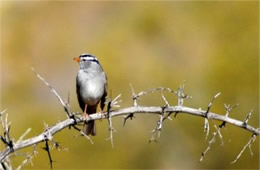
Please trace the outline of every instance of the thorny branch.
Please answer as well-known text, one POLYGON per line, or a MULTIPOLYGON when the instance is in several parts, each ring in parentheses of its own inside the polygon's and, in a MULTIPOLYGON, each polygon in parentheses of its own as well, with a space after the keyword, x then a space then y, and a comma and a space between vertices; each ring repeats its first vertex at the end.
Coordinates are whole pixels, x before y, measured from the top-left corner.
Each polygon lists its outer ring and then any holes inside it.
POLYGON ((212 144, 214 144, 216 141, 216 136, 219 135, 219 137, 222 143, 222 147, 223 145, 223 143, 222 136, 220 131, 222 127, 219 126, 218 128, 214 122, 213 125, 214 123, 214 127, 216 130, 217 131, 213 132, 213 135, 211 139, 208 144, 208 146, 205 150, 204 153, 203 151, 200 159, 200 162, 202 162, 206 154, 211 148, 212 144))
POLYGON ((113 138, 113 132, 117 132, 116 131, 113 126, 112 124, 112 120, 111 116, 110 111, 113 107, 120 107, 119 103, 122 102, 117 100, 121 97, 121 94, 119 94, 116 98, 112 100, 111 97, 107 103, 107 116, 109 127, 110 137, 108 138, 111 142, 112 149, 114 147, 113 138))
POLYGON ((71 126, 76 130, 79 131, 82 136, 83 136, 88 140, 90 140, 88 141, 92 144, 94 144, 94 143, 90 137, 85 134, 82 130, 74 125, 71 126))
POLYGON ((163 127, 163 121, 167 118, 169 118, 171 121, 170 114, 173 112, 168 112, 170 113, 166 116, 164 116, 165 112, 164 110, 166 110, 164 109, 170 106, 169 103, 163 94, 162 92, 161 95, 162 99, 165 103, 165 106, 162 107, 162 111, 160 115, 160 119, 157 121, 157 125, 155 129, 152 130, 152 136, 149 141, 149 143, 154 142, 152 141, 157 142, 161 135, 162 125, 163 127), (156 137, 156 133, 157 135, 157 140, 156 137))
POLYGON ((181 85, 180 86, 176 92, 175 90, 175 95, 177 96, 177 100, 178 106, 183 106, 184 102, 184 99, 191 99, 192 97, 193 96, 188 96, 188 95, 184 93, 184 89, 185 83, 184 83, 181 85))
POLYGON ((246 149, 247 148, 249 148, 251 156, 252 154, 253 156, 253 153, 251 149, 251 145, 255 140, 257 135, 255 134, 253 134, 248 142, 243 148, 234 161, 231 162, 231 164, 232 164, 236 163, 246 149))
POLYGON ((40 75, 36 72, 34 68, 31 68, 32 70, 35 74, 41 81, 45 83, 45 85, 49 87, 51 91, 57 98, 62 105, 63 106, 68 118, 70 118, 72 115, 69 108, 69 94, 68 97, 68 102, 66 103, 64 102, 58 93, 45 79, 40 75))
POLYGON ((32 166, 33 164, 32 159, 38 152, 37 153, 37 149, 36 145, 34 145, 33 150, 31 153, 27 154, 26 155, 26 159, 18 166, 17 170, 21 170, 26 164, 31 163, 32 166))
MULTIPOLYGON (((202 162, 206 154, 211 148, 212 144, 214 144, 216 141, 216 136, 218 135, 221 141, 221 146, 225 145, 224 144, 223 139, 221 132, 221 129, 226 126, 226 121, 223 121, 222 124, 217 127, 214 121, 212 121, 213 125, 216 130, 217 131, 213 132, 213 135, 211 139, 208 143, 208 146, 202 154, 200 160, 200 162, 202 162)), ((224 106, 226 110, 225 118, 226 117, 228 118, 229 115, 232 110, 233 109, 238 106, 238 104, 234 105, 231 108, 230 105, 228 105, 224 104, 224 106)), ((209 112, 209 108, 210 109, 212 105, 214 100, 221 94, 219 93, 215 95, 208 106, 207 112, 209 112)), ((207 122, 208 129, 206 139, 206 141, 208 136, 209 130, 209 123, 207 122)), ((207 118, 204 119, 207 120, 207 118)))
POLYGON ((244 126, 247 126, 249 120, 253 112, 253 110, 251 110, 248 114, 245 120, 244 121, 244 126))
MULTIPOLYGON (((48 141, 52 142, 57 149, 60 145, 53 140, 53 136, 64 129, 72 127, 83 135, 92 143, 94 143, 89 136, 85 135, 76 125, 82 124, 86 121, 104 119, 108 119, 109 123, 109 131, 111 144, 113 148, 113 133, 114 129, 112 125, 112 117, 127 115, 124 118, 124 123, 128 118, 132 119, 135 114, 157 114, 161 118, 158 120, 156 128, 152 131, 157 134, 157 140, 160 136, 160 134, 164 120, 169 119, 172 113, 178 114, 188 114, 205 118, 205 128, 208 134, 209 132, 209 124, 208 120, 211 120, 216 130, 213 134, 213 138, 209 141, 209 145, 203 153, 202 160, 210 148, 213 143, 215 143, 216 137, 218 135, 222 141, 222 136, 220 132, 221 128, 225 126, 226 123, 242 128, 253 134, 250 140, 244 147, 237 157, 232 163, 234 163, 239 159, 246 148, 251 149, 251 145, 256 138, 260 133, 260 129, 252 127, 248 123, 252 113, 252 111, 249 113, 244 121, 237 120, 229 117, 229 114, 235 106, 231 107, 229 105, 225 105, 226 111, 226 115, 224 116, 210 111, 214 101, 220 94, 215 95, 209 104, 206 111, 199 109, 192 108, 184 106, 184 99, 192 98, 184 93, 184 85, 180 86, 177 91, 172 90, 169 88, 161 87, 150 89, 146 91, 142 91, 136 94, 132 86, 132 93, 133 105, 134 106, 120 109, 112 109, 118 106, 120 94, 117 98, 108 100, 108 110, 102 114, 98 113, 89 115, 87 119, 81 115, 78 115, 78 112, 70 112, 69 97, 67 103, 63 101, 57 91, 40 75, 32 68, 36 76, 48 86, 53 94, 55 95, 63 107, 67 117, 68 118, 54 125, 49 127, 46 125, 45 131, 38 135, 28 139, 24 139, 26 135, 30 132, 30 128, 15 142, 10 135, 10 131, 11 123, 8 123, 8 115, 4 111, 0 112, 0 119, 3 131, 3 135, 0 135, 1 141, 5 144, 5 148, 0 153, 0 160, 2 168, 6 169, 11 167, 9 156, 12 153, 27 147, 32 146, 35 148, 38 143, 45 142, 45 150, 47 151, 49 158, 51 168, 53 161, 50 152, 48 141), (166 104, 163 106, 153 106, 147 107, 138 105, 137 100, 140 100, 140 97, 155 92, 160 92, 162 99, 166 104), (177 96, 177 106, 171 106, 162 92, 168 92, 177 96), (217 127, 213 120, 222 121, 221 125, 217 127), (2 115, 5 114, 5 119, 2 115)), ((21 167, 28 163, 36 153, 35 149, 22 163, 21 167)))
MULTIPOLYGON (((226 108, 226 112, 225 116, 228 117, 231 111, 239 105, 240 104, 236 104, 232 106, 225 104, 224 103, 225 110, 226 108)), ((226 123, 224 120, 221 125, 218 126, 222 128, 223 127, 225 127, 226 123)))
POLYGON ((149 143, 153 142, 153 141, 157 143, 159 138, 160 138, 162 128, 164 115, 165 111, 164 113, 164 109, 162 109, 162 111, 160 115, 160 119, 157 121, 157 125, 155 129, 152 130, 152 136, 149 141, 149 143), (157 135, 157 140, 156 137, 156 133, 157 135))
POLYGON ((206 132, 206 141, 207 139, 209 134, 210 128, 210 126, 208 120, 208 113, 210 110, 212 106, 214 101, 221 93, 220 92, 218 93, 214 96, 210 102, 207 107, 207 109, 204 116, 205 117, 204 128, 204 132, 206 132))
POLYGON ((53 161, 51 156, 50 149, 47 138, 45 141, 45 147, 43 149, 47 152, 49 160, 50 165, 50 169, 52 169, 53 161))

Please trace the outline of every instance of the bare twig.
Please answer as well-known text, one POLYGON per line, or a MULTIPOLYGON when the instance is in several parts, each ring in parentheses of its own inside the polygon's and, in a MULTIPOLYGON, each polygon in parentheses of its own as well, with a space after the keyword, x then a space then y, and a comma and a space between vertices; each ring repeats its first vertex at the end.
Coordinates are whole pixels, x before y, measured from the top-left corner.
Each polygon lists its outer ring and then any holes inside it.
POLYGON ((163 106, 162 111, 160 115, 160 119, 157 121, 157 125, 156 128, 152 130, 152 136, 149 141, 149 143, 154 142, 158 142, 158 140, 160 137, 163 123, 164 117, 164 115, 165 111, 164 111, 166 107, 164 107, 163 106), (155 137, 156 135, 157 133, 157 137, 155 137))
POLYGON ((216 94, 212 99, 209 104, 208 103, 207 109, 205 113, 205 117, 207 118, 207 116, 212 106, 214 101, 221 93, 220 92, 216 94))
MULTIPOLYGON (((203 161, 203 159, 206 154, 210 149, 212 144, 215 143, 216 138, 215 140, 217 133, 221 141, 221 145, 223 146, 224 145, 223 138, 221 132, 221 128, 225 127, 226 121, 224 120, 220 126, 219 124, 218 128, 215 123, 213 122, 215 121, 212 121, 214 125, 214 127, 216 130, 217 131, 213 133, 213 137, 212 138, 209 142, 208 146, 204 152, 203 152, 201 157, 200 160, 201 161, 203 161)), ((230 113, 234 108, 238 106, 238 104, 232 105, 234 106, 226 105, 225 103, 224 107, 225 105, 226 112, 225 116, 227 119, 230 113)), ((207 112, 209 112, 209 110, 211 107, 213 102, 216 98, 217 97, 218 97, 220 93, 218 93, 218 94, 214 96, 208 107, 207 112)), ((209 131, 209 127, 208 119, 206 117, 205 120, 205 126, 208 126, 208 127, 205 127, 208 128, 206 138, 207 139, 209 131)), ((205 128, 203 129, 205 130, 205 128)))
POLYGON ((170 106, 169 103, 163 94, 162 92, 161 95, 162 99, 165 103, 165 107, 169 107, 170 106))
POLYGON ((159 122, 158 120, 156 128, 152 130, 152 136, 149 141, 149 143, 154 142, 152 141, 157 142, 158 140, 156 139, 159 139, 161 134, 162 124, 163 126, 163 121, 168 118, 169 119, 171 120, 170 116, 172 113, 173 112, 169 112, 166 117, 165 115, 164 117, 165 109, 168 108, 170 106, 169 103, 163 94, 162 91, 167 90, 167 91, 172 93, 176 93, 176 92, 168 88, 157 88, 152 90, 151 91, 151 92, 158 91, 156 90, 160 91, 161 96, 163 101, 165 102, 165 106, 162 107, 162 113, 161 111, 159 122), (155 137, 156 135, 157 133, 157 138, 155 137))
POLYGON ((1 167, 0 168, 4 170, 12 170, 13 168, 12 167, 12 163, 10 159, 9 158, 8 156, 4 161, 1 162, 1 167))
POLYGON ((247 147, 249 148, 251 155, 253 154, 251 150, 251 145, 255 140, 257 135, 255 134, 253 134, 248 142, 243 148, 238 155, 235 160, 230 163, 232 164, 236 163, 241 156, 244 152, 247 147))
MULTIPOLYGON (((132 92, 133 106, 137 107, 138 106, 137 101, 138 100, 140 100, 140 97, 144 96, 151 93, 160 92, 162 96, 162 94, 163 91, 167 91, 168 92, 176 95, 177 93, 177 92, 169 88, 163 87, 153 88, 149 89, 146 91, 142 91, 137 94, 136 94, 132 85, 131 83, 130 85, 132 92)), ((124 120, 123 125, 125 125, 127 120, 130 119, 132 120, 134 118, 134 114, 132 113, 130 113, 130 114, 124 117, 124 120)), ((171 119, 169 116, 172 114, 170 113, 170 114, 163 119, 165 120, 166 118, 171 119)), ((163 95, 162 97, 164 101, 165 103, 165 99, 167 101, 166 106, 168 102, 164 96, 163 95)), ((185 98, 191 98, 191 96, 189 96, 185 95, 185 98)), ((184 94, 185 93, 181 94, 184 95, 184 94)))
POLYGON ((20 137, 16 143, 17 143, 21 142, 24 138, 31 130, 31 128, 28 128, 20 137))
POLYGON ((204 127, 204 132, 206 132, 206 136, 205 140, 207 140, 209 134, 210 128, 210 126, 207 118, 205 118, 204 127))
MULTIPOLYGON (((21 142, 17 143, 13 146, 13 151, 9 148, 7 148, 0 153, 0 162, 7 156, 11 153, 13 152, 32 145, 42 142, 46 139, 45 138, 44 136, 48 133, 52 135, 53 135, 62 130, 65 128, 72 126, 76 124, 83 123, 86 119, 81 116, 77 116, 79 117, 75 117, 75 119, 69 118, 54 125, 44 132, 36 136, 29 139, 23 140, 21 142)), ((140 106, 136 107, 131 107, 115 110, 111 110, 110 113, 111 117, 126 115, 130 113, 141 114, 158 114, 160 115, 162 111, 162 108, 153 106, 147 107, 143 106, 140 106)), ((243 126, 243 122, 232 118, 223 116, 212 112, 208 112, 208 118, 212 120, 225 121, 230 124, 244 129, 250 132, 254 133, 258 135, 260 134, 260 130, 249 125, 245 127, 243 126)), ((182 107, 178 106, 171 106, 167 108, 164 111, 168 113, 171 112, 177 112, 196 116, 203 117, 204 117, 205 111, 198 109, 191 108, 183 106, 182 107)), ((104 119, 106 119, 105 115, 107 114, 105 112, 103 116, 99 113, 95 113, 97 114, 90 114, 86 121, 104 119)))
POLYGON ((31 68, 32 70, 39 79, 43 82, 44 82, 45 85, 49 87, 51 91, 57 98, 64 108, 65 112, 66 113, 68 118, 71 117, 71 113, 69 108, 68 107, 68 106, 62 99, 58 93, 45 79, 39 74, 38 74, 34 68, 31 68))
POLYGON ((164 115, 163 121, 167 119, 172 120, 172 118, 170 117, 173 112, 169 112, 165 117, 164 115))
MULTIPOLYGON (((209 141, 208 146, 204 152, 203 151, 202 155, 200 159, 200 162, 204 160, 203 159, 208 151, 210 150, 212 144, 214 144, 216 140, 216 135, 218 134, 219 137, 221 142, 221 146, 225 145, 224 144, 223 139, 221 132, 221 130, 224 126, 225 128, 226 121, 223 121, 222 124, 217 127, 214 121, 212 121, 215 129, 217 130, 213 133, 213 136, 211 140, 209 141)), ((238 104, 231 106, 230 108, 230 105, 225 105, 226 110, 226 114, 225 116, 227 119, 229 114, 232 110, 232 109, 238 106, 238 104)), ((207 118, 205 118, 205 122, 207 119, 207 123, 206 121, 205 124, 209 124, 207 118)), ((209 131, 208 133, 209 130, 207 131, 206 140, 208 136, 209 131)), ((209 128, 209 125, 207 125, 208 127, 209 128)))
MULTIPOLYGON (((226 121, 223 121, 222 124, 217 127, 214 121, 213 120, 214 127, 216 130, 216 132, 214 133, 218 134, 219 137, 221 141, 221 146, 225 145, 224 144, 223 139, 221 132, 221 128, 225 127, 226 121)), ((225 103, 224 107, 225 105, 226 112, 225 117, 228 117, 230 113, 234 108, 238 106, 238 104, 232 105, 234 106, 226 105, 225 103)), ((200 160, 201 162, 203 159, 203 158, 205 155, 210 149, 210 145, 212 145, 215 141, 215 135, 213 135, 214 140, 212 140, 210 141, 208 146, 206 150, 204 151, 200 160)), ((213 99, 211 103, 213 103, 214 98, 217 98, 215 97, 219 95, 217 94, 213 99)), ((207 118, 204 119, 207 120, 207 118)), ((208 137, 208 134, 207 135, 208 137)))
POLYGON ((221 135, 221 129, 222 127, 215 125, 217 124, 213 121, 212 120, 214 127, 215 128, 221 142, 221 146, 223 146, 224 145, 222 133, 221 135))
POLYGON ((251 110, 248 114, 245 120, 244 121, 244 126, 247 126, 249 119, 250 119, 253 112, 253 110, 251 110))
POLYGON ((92 144, 94 144, 94 143, 91 138, 87 135, 80 129, 73 124, 72 126, 75 130, 79 131, 82 136, 83 136, 88 140, 90 140, 88 141, 92 144))
MULTIPOLYGON (((169 103, 163 94, 162 92, 161 95, 161 96, 163 100, 165 103, 165 108, 169 107, 170 106, 169 103)), ((170 116, 171 116, 172 112, 170 112, 165 116, 164 116, 162 121, 166 120, 167 119, 172 120, 170 116)))
POLYGON ((108 139, 110 140, 112 148, 114 147, 113 137, 113 133, 115 130, 112 124, 112 119, 110 115, 108 115, 109 130, 110 135, 108 139))
POLYGON ((181 84, 183 85, 180 85, 177 91, 175 91, 175 95, 177 96, 177 100, 178 106, 183 106, 184 102, 184 99, 189 99, 193 97, 191 96, 189 96, 186 94, 184 92, 185 83, 181 84))
POLYGON ((112 148, 113 148, 114 144, 113 146, 113 130, 112 121, 111 117, 110 112, 112 106, 111 105, 112 101, 111 96, 110 98, 107 105, 107 115, 108 119, 109 129, 110 137, 108 139, 110 140, 112 148))
MULTIPOLYGON (((58 93, 40 74, 38 74, 34 68, 31 68, 32 70, 39 79, 43 82, 44 82, 45 85, 49 87, 51 91, 57 98, 61 104, 64 108, 64 110, 68 118, 72 118, 73 120, 75 119, 75 115, 70 112, 69 104, 70 100, 70 96, 68 92, 68 98, 66 103, 64 102, 58 93)), ((81 130, 79 130, 80 134, 84 136, 93 144, 93 142, 90 137, 89 138, 86 134, 85 136, 81 130)), ((74 129, 78 130, 74 127, 73 125, 74 129)))
POLYGON ((37 151, 37 147, 38 146, 34 145, 33 150, 32 152, 26 155, 26 159, 17 167, 17 170, 21 170, 26 164, 31 163, 32 166, 33 164, 32 159, 38 152, 37 151))
MULTIPOLYGON (((132 94, 133 106, 136 107, 138 106, 137 102, 138 98, 138 96, 136 95, 132 84, 130 82, 131 91, 132 89, 132 94)), ((131 121, 134 117, 134 115, 135 114, 132 113, 128 114, 129 115, 123 117, 124 121, 123 122, 123 126, 125 126, 126 122, 129 118, 131 121)))
POLYGON ((113 126, 112 123, 112 119, 110 113, 111 109, 114 107, 120 107, 119 102, 120 104, 121 100, 117 100, 121 97, 121 94, 120 94, 112 100, 110 96, 110 98, 108 102, 107 111, 107 116, 109 127, 109 129, 110 137, 108 138, 111 142, 112 149, 114 147, 113 138, 113 132, 117 132, 116 131, 113 126))
POLYGON ((47 138, 45 141, 45 147, 43 149, 47 152, 49 160, 50 165, 50 169, 52 169, 52 167, 53 161, 51 156, 50 149, 47 138))
POLYGON ((200 159, 200 162, 202 162, 204 158, 207 153, 211 148, 212 144, 214 144, 216 141, 216 137, 218 134, 220 138, 222 141, 222 136, 220 132, 221 128, 219 127, 217 127, 214 123, 214 127, 217 129, 215 130, 217 131, 213 132, 213 135, 211 139, 208 144, 208 146, 205 150, 204 153, 203 151, 200 159))
POLYGON ((120 107, 119 103, 120 103, 123 101, 118 99, 121 97, 121 94, 120 94, 114 98, 111 102, 111 108, 119 108, 120 107))
POLYGON ((8 115, 7 113, 5 117, 4 130, 4 135, 8 142, 9 141, 10 142, 11 141, 10 134, 10 129, 11 125, 10 127, 11 123, 10 121, 8 124, 8 115))
POLYGON ((5 111, 3 111, 1 115, 0 118, 1 123, 3 130, 4 134, 3 132, 3 135, 0 136, 1 141, 12 150, 14 144, 13 143, 13 139, 11 139, 10 134, 11 122, 8 123, 8 115, 9 114, 5 113, 5 119, 2 115, 5 111))
POLYGON ((130 84, 130 85, 132 92, 133 106, 137 106, 137 101, 138 97, 136 95, 132 84, 130 84))
POLYGON ((8 110, 6 109, 0 112, 0 117, 8 110))
POLYGON ((164 91, 166 91, 173 94, 177 94, 177 92, 173 90, 169 89, 171 88, 161 87, 157 87, 159 88, 153 88, 149 89, 146 91, 142 91, 135 95, 135 96, 137 99, 141 97, 151 93, 160 92, 160 93, 164 91))
POLYGON ((127 116, 123 116, 124 121, 123 122, 123 126, 125 126, 126 122, 129 118, 131 121, 134 117, 135 118, 133 113, 128 114, 127 116))
MULTIPOLYGON (((54 95, 58 98, 66 113, 68 118, 65 120, 59 122, 53 126, 46 126, 45 131, 38 135, 28 139, 24 140, 25 139, 17 140, 20 142, 13 143, 11 139, 9 134, 10 130, 10 123, 7 123, 8 114, 4 122, 2 114, 0 114, 2 124, 4 131, 4 135, 0 136, 2 141, 7 145, 5 149, 0 152, 0 161, 3 166, 7 165, 3 162, 8 160, 8 155, 21 149, 25 148, 29 146, 35 145, 41 142, 45 142, 45 149, 48 153, 49 159, 52 167, 52 159, 50 153, 50 149, 48 144, 48 140, 52 141, 52 137, 57 133, 68 127, 72 127, 77 130, 83 132, 75 126, 75 125, 93 120, 106 119, 110 119, 117 116, 128 115, 129 119, 133 117, 128 114, 156 114, 160 116, 160 120, 157 122, 157 126, 155 130, 158 132, 158 137, 160 137, 160 132, 162 128, 162 124, 164 119, 164 114, 168 113, 168 117, 172 113, 182 113, 197 116, 208 119, 212 120, 216 120, 230 124, 244 129, 252 133, 256 136, 260 134, 260 130, 251 126, 247 124, 249 118, 244 121, 240 121, 229 117, 230 116, 223 116, 209 111, 215 98, 218 97, 219 93, 214 96, 206 111, 183 106, 183 99, 190 98, 184 94, 184 84, 179 88, 177 93, 170 89, 161 87, 148 90, 147 92, 143 91, 137 94, 133 92, 133 96, 135 96, 135 101, 141 96, 157 91, 161 92, 166 91, 173 93, 178 96, 178 106, 173 106, 167 105, 168 101, 162 96, 163 100, 166 100, 166 106, 152 106, 148 107, 144 106, 139 106, 135 103, 134 106, 121 109, 111 110, 103 114, 98 113, 92 114, 87 118, 82 116, 78 116, 77 113, 71 113, 69 109, 69 105, 65 104, 55 89, 42 77, 37 73, 33 70, 37 77, 41 79, 51 90, 54 95), (245 127, 245 122, 247 125, 245 127)), ((204 156, 210 148, 212 143, 214 143, 216 139, 216 135, 222 138, 220 131, 221 127, 213 126, 218 130, 213 133, 213 137, 209 142, 209 146, 203 153, 204 156)), ((112 102, 115 106, 118 104, 117 97, 112 102)), ((84 137, 88 138, 92 143, 92 140, 87 136, 84 137)), ((249 149, 250 147, 251 141, 248 145, 249 149)), ((112 120, 110 126, 112 128, 112 120)), ((85 133, 80 133, 83 135, 85 133)), ((69 97, 68 102, 69 104, 69 97)))
POLYGON ((212 106, 214 101, 221 93, 220 92, 218 93, 214 96, 210 102, 207 107, 207 109, 204 116, 205 117, 204 126, 204 132, 206 132, 206 141, 207 139, 209 134, 210 128, 210 126, 208 120, 208 114, 212 106))
MULTIPOLYGON (((232 106, 231 106, 228 104, 229 105, 225 104, 224 105, 226 112, 225 116, 228 117, 232 110, 238 106, 240 104, 236 104, 232 106)), ((226 123, 224 120, 221 125, 218 126, 222 128, 223 127, 225 127, 226 123)))

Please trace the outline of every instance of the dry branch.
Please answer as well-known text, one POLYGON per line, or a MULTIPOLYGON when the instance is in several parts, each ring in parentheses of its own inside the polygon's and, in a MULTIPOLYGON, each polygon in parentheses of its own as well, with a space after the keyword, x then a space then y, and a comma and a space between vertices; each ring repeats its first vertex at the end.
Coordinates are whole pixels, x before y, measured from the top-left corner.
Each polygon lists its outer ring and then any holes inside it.
POLYGON ((243 148, 234 161, 231 162, 231 164, 232 164, 236 163, 246 149, 248 147, 250 151, 251 155, 253 155, 253 152, 251 150, 251 144, 255 141, 256 137, 256 134, 253 134, 248 142, 243 148))
MULTIPOLYGON (((32 145, 45 141, 46 139, 47 134, 55 135, 58 132, 68 127, 72 126, 76 124, 83 123, 85 120, 85 118, 81 116, 79 116, 74 119, 73 118, 69 118, 54 125, 44 132, 32 138, 20 141, 19 143, 15 143, 12 148, 9 147, 5 148, 5 150, 0 153, 0 161, 1 161, 7 156, 11 153, 13 152, 32 145)), ((115 110, 110 111, 110 116, 113 117, 119 116, 126 115, 130 113, 141 114, 159 114, 159 116, 162 112, 162 108, 160 107, 152 106, 148 107, 144 106, 139 106, 135 107, 131 107, 115 110)), ((228 117, 211 112, 208 113, 208 118, 212 120, 224 121, 231 125, 233 125, 244 129, 254 134, 258 135, 260 134, 260 130, 249 125, 248 124, 245 128, 243 120, 241 121, 228 117)), ((169 106, 171 107, 167 107, 164 111, 168 113, 171 112, 179 112, 179 114, 187 114, 202 117, 204 118, 205 111, 203 110, 182 106, 169 106)), ((107 117, 106 118, 107 113, 102 114, 98 113, 89 115, 89 117, 86 121, 95 120, 106 119, 107 117)))
MULTIPOLYGON (((206 120, 205 125, 205 129, 209 134, 209 124, 208 120, 215 120, 220 121, 223 123, 218 127, 214 124, 216 130, 213 134, 213 138, 209 142, 209 148, 212 143, 214 143, 216 135, 219 135, 220 139, 222 139, 220 129, 227 123, 241 128, 253 134, 253 135, 249 142, 245 146, 235 161, 236 162, 246 148, 251 146, 251 144, 260 133, 259 129, 247 124, 252 112, 250 112, 244 121, 237 120, 229 117, 229 114, 234 107, 226 106, 226 115, 220 115, 210 111, 213 102, 219 95, 219 93, 213 97, 206 110, 199 109, 183 106, 185 100, 183 99, 192 98, 184 93, 184 85, 180 86, 177 91, 162 87, 151 89, 147 91, 143 91, 136 94, 132 86, 132 93, 133 105, 134 106, 120 109, 112 109, 118 106, 120 94, 114 100, 110 99, 108 103, 108 111, 102 114, 98 113, 90 115, 86 118, 80 115, 76 112, 71 112, 68 104, 69 98, 67 103, 64 102, 56 90, 41 76, 33 69, 37 77, 46 84, 58 99, 65 111, 67 119, 63 120, 52 126, 47 126, 44 132, 34 137, 24 140, 25 135, 30 131, 29 129, 21 136, 16 143, 10 136, 10 123, 7 122, 8 114, 3 120, 3 112, 0 112, 0 120, 5 134, 0 136, 2 141, 5 145, 5 149, 0 152, 0 161, 2 166, 6 166, 5 162, 9 160, 8 156, 12 153, 24 148, 31 146, 35 146, 42 141, 46 143, 45 149, 48 153, 51 166, 52 166, 52 160, 48 143, 48 141, 53 142, 53 136, 64 129, 73 127, 76 131, 77 130, 82 134, 80 129, 75 126, 86 121, 104 119, 108 119, 109 123, 110 140, 113 147, 113 133, 114 129, 112 125, 112 117, 125 116, 124 121, 125 121, 129 118, 133 118, 133 114, 148 114, 146 115, 156 114, 160 116, 155 129, 154 132, 157 132, 159 138, 163 122, 166 118, 170 118, 172 113, 179 114, 185 114, 202 117, 206 120), (162 99, 165 103, 165 106, 139 106, 137 101, 140 97, 155 92, 160 92, 162 99), (168 101, 162 93, 164 91, 172 93, 177 96, 177 106, 170 106, 168 101)), ((86 138, 92 142, 91 138, 85 135, 86 138)), ((30 161, 29 157, 23 164, 30 161)), ((55 146, 58 143, 54 142, 55 146)), ((210 149, 206 149, 207 152, 210 149)))

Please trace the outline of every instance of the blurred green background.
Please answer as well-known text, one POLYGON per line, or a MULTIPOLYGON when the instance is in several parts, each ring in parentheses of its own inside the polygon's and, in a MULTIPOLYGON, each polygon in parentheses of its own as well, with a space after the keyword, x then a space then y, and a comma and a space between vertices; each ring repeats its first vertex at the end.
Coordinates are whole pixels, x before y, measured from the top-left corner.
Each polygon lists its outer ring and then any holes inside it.
MULTIPOLYGON (((108 76, 109 89, 112 91, 114 98, 117 94, 122 93, 121 107, 132 106, 130 82, 137 92, 151 88, 161 86, 169 87, 175 89, 186 80, 186 92, 194 97, 185 102, 186 106, 205 109, 212 97, 218 92, 222 92, 221 96, 215 101, 212 111, 225 115, 224 104, 241 104, 230 115, 234 118, 243 120, 248 112, 253 108, 254 112, 249 123, 255 127, 259 127, 259 18, 259 2, 255 1, 248 2, 244 1, 218 1, 210 2, 202 1, 128 2, 58 1, 54 2, 48 1, 35 2, 31 1, 1 1, 1 110, 8 108, 9 118, 12 123, 11 134, 16 140, 29 126, 33 129, 27 137, 31 137, 44 131, 44 121, 51 126, 60 121, 66 119, 63 109, 55 97, 50 91, 33 73, 29 67, 33 67, 52 84, 65 100, 69 91, 71 98, 71 107, 73 111, 80 111, 75 94, 75 79, 78 68, 78 64, 71 59, 85 52, 95 54, 102 64, 108 76)), ((200 154, 208 146, 203 129, 204 119, 192 116, 179 114, 177 118, 164 123, 161 137, 158 143, 147 144, 152 134, 151 130, 155 127, 158 116, 138 115, 123 128, 123 119, 119 117, 113 119, 114 125, 117 131, 114 135, 115 146, 112 150, 110 142, 105 139, 109 136, 107 120, 97 121, 98 135, 93 138, 94 145, 90 144, 85 138, 79 136, 77 131, 67 129, 55 135, 54 139, 69 151, 52 150, 55 169, 87 168, 96 169, 110 168, 131 169, 202 169, 227 169, 259 169, 259 139, 252 145, 253 157, 247 149, 236 164, 230 164, 250 138, 251 134, 242 129, 229 125, 222 131, 224 138, 224 147, 220 145, 219 137, 205 158, 203 163, 199 163, 200 154)), ((39 154, 33 158, 34 167, 28 164, 25 168, 49 168, 47 153, 41 149, 41 143, 38 147, 39 154)), ((160 106, 164 104, 159 94, 153 94, 143 98, 140 104, 145 105, 156 105, 160 106)), ((25 157, 12 157, 14 166, 18 166, 25 157)), ((166 95, 171 105, 175 105, 177 100, 174 96, 166 95)), ((22 151, 27 153, 33 149, 29 148, 22 151)))

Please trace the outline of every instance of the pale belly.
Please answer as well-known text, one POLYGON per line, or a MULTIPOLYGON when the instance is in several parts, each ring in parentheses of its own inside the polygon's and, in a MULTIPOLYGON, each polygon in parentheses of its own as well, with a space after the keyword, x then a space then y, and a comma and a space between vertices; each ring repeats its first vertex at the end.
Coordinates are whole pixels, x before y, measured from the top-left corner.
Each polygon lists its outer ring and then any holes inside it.
POLYGON ((98 103, 101 99, 104 93, 104 84, 102 81, 101 83, 99 79, 93 79, 90 81, 86 81, 80 90, 81 97, 85 104, 90 105, 94 105, 98 104, 98 103))

